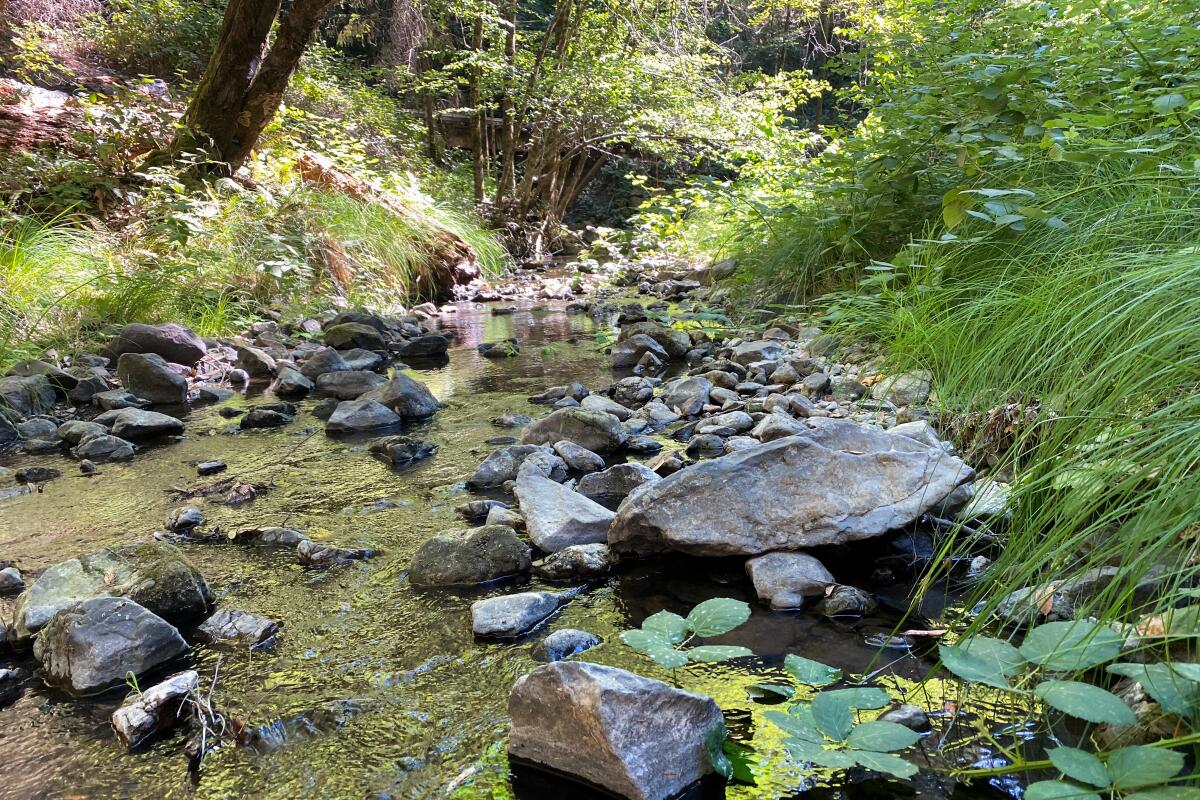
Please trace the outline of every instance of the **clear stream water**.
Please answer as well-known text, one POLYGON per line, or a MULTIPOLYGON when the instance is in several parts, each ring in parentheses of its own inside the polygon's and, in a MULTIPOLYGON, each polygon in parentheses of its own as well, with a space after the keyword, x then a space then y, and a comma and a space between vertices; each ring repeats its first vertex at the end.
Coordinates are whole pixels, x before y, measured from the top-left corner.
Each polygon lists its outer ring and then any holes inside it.
MULTIPOLYGON (((499 317, 467 304, 440 324, 460 337, 446 360, 414 371, 449 407, 409 432, 439 444, 437 456, 400 472, 369 456, 362 441, 328 438, 306 404, 294 424, 281 429, 240 432, 212 406, 189 410, 184 440, 147 448, 129 463, 102 465, 99 475, 86 479, 66 457, 0 457, 2 466, 53 465, 64 472, 42 492, 0 501, 0 555, 34 571, 80 553, 150 535, 176 505, 171 488, 199 486, 194 463, 215 458, 229 463, 229 474, 276 486, 270 493, 239 509, 200 501, 211 524, 227 528, 286 524, 338 545, 379 549, 376 559, 319 572, 301 569, 291 551, 204 544, 182 545, 212 585, 220 607, 248 610, 284 621, 283 632, 272 652, 204 645, 195 647, 191 661, 207 682, 220 667, 213 698, 219 709, 264 733, 255 748, 226 744, 208 755, 196 780, 189 773, 182 735, 164 739, 143 752, 127 754, 107 722, 125 691, 80 701, 30 680, 21 695, 0 709, 0 800, 39 798, 490 798, 588 798, 593 794, 569 782, 510 767, 504 756, 507 694, 514 680, 535 667, 528 641, 480 644, 472 636, 467 607, 478 598, 520 590, 511 582, 472 591, 420 591, 407 583, 404 570, 421 542, 439 530, 465 526, 453 507, 471 498, 461 484, 491 449, 486 440, 512 434, 488 423, 501 412, 540 413, 526 397, 576 379, 599 389, 614 379, 608 360, 593 344, 598 322, 557 309, 530 310, 499 317), (522 354, 506 360, 483 360, 474 346, 512 336, 522 340, 522 354)), ((588 660, 625 667, 712 695, 725 711, 733 737, 758 749, 763 767, 757 786, 702 787, 694 796, 734 798, 914 796, 899 782, 814 775, 786 762, 778 731, 760 716, 769 707, 750 698, 749 685, 787 681, 779 665, 791 651, 840 667, 849 674, 882 668, 878 682, 897 696, 939 713, 959 695, 959 686, 936 679, 917 686, 931 664, 907 652, 876 650, 868 637, 891 632, 906 605, 909 582, 872 580, 877 563, 887 563, 903 578, 905 566, 881 545, 847 554, 822 554, 840 579, 877 591, 883 602, 877 617, 832 622, 811 611, 773 612, 757 604, 739 561, 666 559, 624 566, 609 579, 592 585, 536 636, 559 627, 578 627, 601 635, 606 643, 583 656, 588 660), (719 641, 751 647, 759 658, 664 673, 619 642, 618 633, 663 608, 683 613, 704 599, 721 596, 745 599, 755 607, 750 622, 719 641)), ((914 758, 924 765, 969 763, 988 756, 968 742, 933 734, 914 758)), ((915 781, 917 797, 991 797, 986 785, 965 790, 925 769, 915 781)), ((1017 710, 996 705, 987 716, 996 730, 1018 718, 1017 710)), ((0 666, 37 667, 29 658, 0 657, 0 666)), ((11 619, 12 598, 4 598, 0 612, 11 619)), ((259 399, 252 395, 228 401, 245 406, 259 399)))

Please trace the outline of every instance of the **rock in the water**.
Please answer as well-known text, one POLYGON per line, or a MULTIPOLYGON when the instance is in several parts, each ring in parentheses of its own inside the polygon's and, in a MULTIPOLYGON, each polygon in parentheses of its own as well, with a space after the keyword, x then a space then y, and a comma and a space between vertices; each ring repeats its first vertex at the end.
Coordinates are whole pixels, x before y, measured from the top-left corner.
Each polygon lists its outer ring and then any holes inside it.
POLYGON ((768 601, 773 609, 796 609, 802 606, 806 598, 824 597, 827 588, 836 583, 834 577, 817 558, 801 553, 769 553, 746 561, 746 570, 752 581, 759 598, 768 601))
MULTIPOLYGON (((23 590, 25 585, 20 572, 16 567, 10 566, 0 569, 0 596, 4 595, 17 593, 23 590)), ((1 637, 0 641, 4 641, 1 637)))
POLYGON ((597 502, 616 502, 622 500, 640 486, 660 480, 660 476, 644 464, 633 462, 615 465, 601 472, 597 472, 583 476, 576 487, 578 492, 597 502))
POLYGON ((960 459, 915 441, 847 421, 818 418, 805 421, 806 432, 691 466, 636 491, 625 501, 610 530, 609 543, 619 553, 645 554, 672 550, 704 556, 754 555, 775 550, 795 550, 874 537, 909 524, 974 475, 960 459))
POLYGON ((140 354, 155 354, 170 362, 192 366, 206 355, 207 348, 203 340, 188 328, 174 323, 151 325, 134 323, 126 326, 110 343, 102 355, 113 361, 118 361, 122 355, 129 353, 140 354))
POLYGON ((300 371, 292 367, 284 367, 280 372, 274 384, 274 391, 279 397, 296 398, 307 396, 315 389, 315 384, 300 371))
POLYGON ((227 466, 224 462, 217 460, 211 460, 197 463, 196 468, 198 475, 205 476, 217 474, 226 470, 227 466))
POLYGON ((263 644, 277 633, 281 623, 262 616, 243 611, 222 609, 216 612, 198 626, 197 631, 207 640, 213 642, 240 642, 251 646, 263 644))
POLYGON ((367 324, 352 322, 348 322, 331 326, 324 331, 324 342, 327 346, 340 350, 348 350, 356 348, 371 350, 382 350, 385 346, 383 335, 375 328, 367 324))
POLYGON ((402 358, 428 358, 442 356, 448 351, 450 340, 441 334, 432 333, 413 338, 402 342, 394 348, 396 353, 402 358))
POLYGON ((564 593, 542 592, 526 592, 476 601, 470 607, 473 632, 479 636, 502 638, 513 638, 528 632, 546 619, 569 600, 570 596, 564 593))
POLYGON ((277 367, 275 359, 263 349, 251 346, 237 346, 236 367, 243 370, 252 378, 268 378, 275 374, 277 367))
POLYGON ((903 704, 886 711, 878 717, 879 721, 897 724, 918 732, 930 730, 930 721, 925 711, 916 705, 903 704))
POLYGON ((97 551, 70 559, 50 567, 18 598, 14 612, 14 629, 19 638, 27 638, 47 624, 57 612, 80 601, 103 596, 126 597, 172 622, 204 614, 212 600, 212 594, 206 581, 177 548, 165 543, 153 541, 97 551))
POLYGON ((666 800, 712 771, 705 742, 711 730, 725 725, 720 709, 713 700, 616 668, 578 661, 559 661, 539 667, 516 682, 510 694, 508 708, 511 723, 508 754, 582 779, 630 800, 666 800))
POLYGON ((531 541, 543 551, 554 552, 575 544, 604 543, 607 538, 609 526, 614 516, 612 512, 582 495, 549 479, 535 476, 522 476, 517 482, 515 490, 531 541))
POLYGON ((187 652, 188 646, 176 629, 165 620, 129 599, 117 597, 96 597, 59 611, 41 630, 34 644, 34 654, 42 664, 42 671, 47 681, 81 694, 95 693, 122 684, 130 673, 138 676, 187 652))
POLYGON ((349 366, 338 351, 331 347, 324 347, 316 351, 301 364, 299 371, 307 379, 314 381, 321 375, 332 372, 350 370, 349 366))
POLYGON ((57 437, 73 447, 85 439, 108 434, 108 428, 92 421, 71 420, 60 425, 56 432, 57 437))
POLYGON ((437 452, 438 446, 431 442, 416 440, 403 436, 392 436, 374 440, 369 447, 369 452, 386 460, 395 467, 402 467, 430 457, 437 452))
POLYGON ((322 395, 335 397, 340 400, 353 400, 386 383, 387 379, 377 373, 366 371, 346 370, 326 373, 317 377, 316 382, 316 389, 322 395))
POLYGON ((285 527, 269 527, 265 528, 250 528, 236 531, 232 540, 237 543, 258 546, 296 548, 301 542, 309 541, 309 537, 299 530, 285 527))
POLYGON ((125 390, 154 404, 181 404, 187 401, 187 382, 185 378, 168 367, 166 362, 161 356, 154 354, 124 353, 117 362, 117 372, 125 390))
POLYGON ((491 419, 491 424, 500 428, 520 428, 534 421, 530 416, 510 413, 506 413, 491 419))
POLYGON ((184 423, 175 417, 157 412, 134 408, 128 408, 112 412, 106 412, 97 418, 102 424, 110 424, 112 435, 126 440, 137 441, 159 436, 180 434, 184 429, 184 423))
POLYGON ((521 465, 531 454, 542 452, 553 454, 550 448, 538 445, 512 445, 495 451, 486 458, 466 482, 466 487, 472 491, 499 487, 508 481, 515 480, 521 465))
POLYGON ((175 674, 141 693, 131 693, 111 717, 111 724, 119 739, 130 749, 134 749, 159 734, 170 730, 186 721, 190 716, 190 709, 185 702, 188 696, 199 689, 199 674, 194 669, 175 674))
POLYGON ((367 549, 353 549, 341 548, 316 542, 306 537, 297 544, 296 551, 301 564, 315 568, 324 568, 339 564, 371 559, 375 554, 375 550, 367 549))
POLYGON ((90 437, 70 451, 77 458, 94 461, 117 461, 130 459, 134 456, 136 448, 134 444, 124 439, 108 435, 90 437))
POLYGON ((553 448, 571 470, 588 473, 604 469, 605 463, 603 457, 569 440, 565 439, 554 444, 553 448))
POLYGON ((410 567, 409 579, 414 585, 427 586, 472 585, 528 571, 530 565, 530 547, 519 539, 512 528, 500 525, 487 525, 481 528, 443 531, 421 545, 410 567))
POLYGON ((580 408, 565 408, 553 412, 548 416, 527 426, 522 434, 522 442, 526 444, 552 444, 565 439, 601 455, 613 453, 626 443, 627 435, 619 419, 608 413, 580 408))
POLYGON ((193 506, 184 506, 175 509, 168 515, 164 523, 167 530, 177 533, 186 533, 204 524, 206 518, 200 508, 193 506))
POLYGON ((150 404, 148 400, 139 397, 124 389, 114 389, 109 391, 98 392, 92 395, 91 400, 92 404, 97 406, 106 411, 130 408, 141 408, 150 404))
POLYGON ((403 418, 424 418, 432 415, 443 407, 425 384, 397 371, 390 381, 367 392, 361 399, 375 401, 390 409, 403 418))
POLYGON ((563 660, 597 646, 602 643, 601 638, 592 633, 575 629, 564 628, 553 632, 534 645, 531 652, 534 659, 544 662, 554 662, 563 660))
POLYGON ((622 327, 618 339, 618 344, 630 339, 643 335, 655 341, 669 358, 663 360, 682 358, 692 346, 690 337, 687 333, 653 321, 645 321, 622 327))
POLYGON ((702 377, 694 376, 678 379, 667 384, 661 397, 662 403, 672 410, 683 416, 693 416, 700 413, 709 400, 709 394, 713 387, 710 381, 702 377))
POLYGON ((623 422, 633 416, 634 412, 630 409, 603 395, 589 395, 579 402, 582 407, 589 410, 598 411, 610 414, 616 417, 623 422))
POLYGON ((570 546, 562 549, 533 564, 533 571, 539 577, 549 580, 569 580, 598 577, 607 573, 612 568, 612 555, 606 544, 595 543, 570 546))
POLYGON ((870 613, 876 608, 877 604, 875 600, 869 593, 855 587, 843 585, 836 585, 825 597, 820 604, 820 610, 826 617, 860 617, 870 613))
POLYGON ((639 363, 646 353, 652 354, 663 362, 669 361, 671 357, 667 352, 656 340, 645 334, 636 334, 626 339, 619 341, 613 346, 611 354, 614 368, 631 367, 639 363))
POLYGON ((340 402, 327 422, 326 430, 331 433, 348 433, 375 430, 395 426, 402 422, 401 417, 385 406, 373 400, 367 399, 361 399, 340 402))
POLYGON ((277 409, 258 407, 252 409, 243 416, 239 424, 241 428, 246 430, 281 427, 289 424, 293 421, 294 417, 277 409))

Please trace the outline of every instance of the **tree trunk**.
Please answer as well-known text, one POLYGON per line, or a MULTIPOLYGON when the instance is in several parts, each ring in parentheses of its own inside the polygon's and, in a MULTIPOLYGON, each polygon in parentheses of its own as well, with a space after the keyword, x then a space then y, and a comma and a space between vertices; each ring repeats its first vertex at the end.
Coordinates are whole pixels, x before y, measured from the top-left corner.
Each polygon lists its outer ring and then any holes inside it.
MULTIPOLYGON (((281 103, 284 91, 318 23, 332 0, 296 0, 280 19, 274 45, 265 50, 272 25, 280 10, 280 0, 230 0, 215 49, 187 112, 185 122, 190 130, 207 138, 216 158, 234 171, 246 161, 264 128, 271 122, 281 103)), ((192 144, 188 139, 176 144, 192 144)))
MULTIPOLYGON (((502 219, 504 214, 505 200, 515 188, 516 145, 519 137, 515 127, 514 111, 509 92, 505 90, 500 97, 501 130, 500 135, 500 150, 501 168, 496 189, 494 206, 496 219, 502 219)), ((505 43, 505 59, 510 68, 515 70, 515 61, 517 34, 518 4, 517 0, 509 0, 507 11, 507 31, 505 43)))
MULTIPOLYGON (((474 117, 471 131, 473 163, 473 177, 474 199, 476 206, 482 204, 485 196, 484 110, 482 106, 481 91, 481 68, 477 65, 472 67, 469 89, 469 97, 468 102, 474 113, 474 117)), ((472 41, 472 49, 478 58, 483 48, 483 21, 481 17, 477 17, 473 24, 472 41)))

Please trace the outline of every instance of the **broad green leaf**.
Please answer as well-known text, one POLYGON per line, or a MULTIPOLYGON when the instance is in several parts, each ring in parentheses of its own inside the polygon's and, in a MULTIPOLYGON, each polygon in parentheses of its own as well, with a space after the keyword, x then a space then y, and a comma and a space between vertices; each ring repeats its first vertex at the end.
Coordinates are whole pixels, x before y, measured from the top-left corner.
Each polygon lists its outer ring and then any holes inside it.
POLYGON ((1133 746, 1116 750, 1109 754, 1107 761, 1107 769, 1112 785, 1119 790, 1135 789, 1164 783, 1177 775, 1183 769, 1185 760, 1183 754, 1164 748, 1144 746, 1133 746))
POLYGON ((673 669, 685 666, 688 662, 687 655, 681 651, 669 646, 664 646, 660 647, 653 647, 645 651, 646 655, 661 667, 668 669, 673 669))
POLYGON ((1040 781, 1027 786, 1024 795, 1025 800, 1101 800, 1100 796, 1090 789, 1069 783, 1057 781, 1040 781))
POLYGON ((816 725, 826 736, 835 741, 844 741, 851 732, 853 725, 853 720, 850 706, 842 699, 835 696, 831 693, 821 693, 814 698, 811 704, 811 708, 816 725))
POLYGON ((791 686, 772 684, 752 684, 746 688, 752 700, 761 697, 773 696, 784 698, 792 698, 795 694, 795 689, 791 686))
POLYGON ((724 750, 723 746, 727 738, 727 731, 723 723, 717 723, 707 730, 705 740, 706 750, 711 764, 715 772, 727 780, 733 777, 733 765, 724 750))
POLYGON ((853 756, 845 751, 826 749, 819 745, 793 739, 788 741, 784 745, 789 754, 796 760, 810 762, 816 765, 837 769, 847 769, 855 765, 855 760, 853 756))
POLYGON ((917 766, 897 756, 887 753, 875 752, 868 750, 857 750, 850 754, 858 764, 866 768, 880 772, 887 773, 902 779, 910 778, 919 771, 917 766))
POLYGON ((1168 93, 1156 97, 1152 102, 1152 107, 1157 113, 1166 114, 1188 105, 1186 98, 1183 94, 1177 93, 1168 93))
POLYGON ((718 662, 740 657, 753 656, 753 651, 745 647, 720 645, 708 645, 694 647, 684 651, 689 659, 698 662, 718 662))
POLYGON ((800 683, 818 688, 826 686, 836 682, 842 678, 842 671, 813 660, 794 654, 788 654, 784 661, 784 669, 796 680, 800 683))
POLYGON ((1124 800, 1200 800, 1200 788, 1179 786, 1164 786, 1124 795, 1124 800))
POLYGON ((1055 672, 1074 672, 1086 669, 1116 658, 1120 653, 1122 642, 1121 636, 1107 627, 1091 622, 1077 620, 1049 623, 1036 627, 1029 632, 1020 648, 1020 653, 1028 660, 1055 672))
POLYGON ((1006 641, 989 637, 972 637, 959 642, 956 646, 974 656, 995 662, 1001 673, 1008 678, 1020 670, 1027 662, 1016 647, 1006 641))
POLYGON ((1133 679, 1165 710, 1179 716, 1190 717, 1195 713, 1200 702, 1200 686, 1180 675, 1169 664, 1143 664, 1119 663, 1108 665, 1107 670, 1112 673, 1133 679))
POLYGON ((725 598, 715 598, 703 602, 693 608, 686 619, 687 626, 695 634, 702 637, 712 637, 727 633, 745 622, 750 616, 750 607, 746 602, 725 598))
POLYGON ((957 677, 965 681, 980 683, 1003 689, 1012 689, 1002 670, 1003 664, 973 654, 958 646, 940 645, 939 654, 943 666, 957 677))
POLYGON ((1056 747, 1047 752, 1049 759, 1064 775, 1080 782, 1101 788, 1107 787, 1111 783, 1103 762, 1093 754, 1080 749, 1068 747, 1056 747))
POLYGON ((812 743, 823 744, 825 740, 823 735, 817 728, 811 709, 805 705, 794 709, 789 713, 778 711, 769 711, 764 714, 765 718, 790 735, 804 741, 812 743))
POLYGON ((1188 681, 1200 682, 1200 664, 1190 663, 1176 663, 1171 665, 1173 671, 1188 681))
POLYGON ((820 694, 833 697, 851 708, 862 709, 881 709, 888 705, 892 699, 888 693, 881 689, 873 687, 853 687, 844 689, 826 690, 820 694))
POLYGON ((687 632, 687 624, 683 617, 668 611, 663 610, 645 619, 641 626, 643 630, 661 633, 671 644, 680 644, 684 639, 687 632))
POLYGON ((1071 716, 1092 722, 1103 722, 1120 725, 1134 725, 1137 720, 1131 709, 1119 698, 1107 691, 1083 682, 1051 680, 1040 683, 1034 690, 1036 696, 1040 698, 1048 705, 1071 716))
POLYGON ((920 738, 919 734, 904 726, 886 721, 871 721, 854 726, 847 740, 848 746, 856 749, 883 752, 891 752, 904 749, 916 743, 920 738))
POLYGON ((753 766, 757 763, 754 749, 738 742, 730 738, 726 738, 722 746, 725 754, 732 768, 732 780, 753 785, 755 781, 753 766))
POLYGON ((641 652, 646 653, 651 649, 672 648, 672 643, 659 632, 640 629, 633 629, 621 632, 621 639, 629 646, 641 652))

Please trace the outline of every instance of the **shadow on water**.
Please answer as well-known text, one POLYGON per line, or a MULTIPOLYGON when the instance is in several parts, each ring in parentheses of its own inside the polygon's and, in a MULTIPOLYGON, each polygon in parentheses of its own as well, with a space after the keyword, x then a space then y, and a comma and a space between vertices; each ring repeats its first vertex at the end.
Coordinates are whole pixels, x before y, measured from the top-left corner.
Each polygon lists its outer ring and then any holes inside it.
MULTIPOLYGON (((511 592, 514 584, 498 584, 467 592, 416 591, 404 578, 416 547, 439 530, 464 525, 452 509, 468 497, 461 483, 492 448, 485 441, 508 434, 488 422, 503 412, 539 414, 526 397, 577 380, 598 389, 613 380, 606 357, 593 346, 597 324, 586 316, 526 309, 501 317, 464 306, 441 323, 459 338, 443 364, 410 364, 447 407, 433 419, 406 431, 437 443, 437 456, 399 471, 370 456, 361 439, 329 439, 306 401, 295 423, 282 429, 240 432, 212 406, 188 411, 186 435, 176 442, 146 448, 130 463, 103 465, 95 478, 80 477, 74 462, 62 456, 21 457, 18 465, 55 467, 64 473, 43 491, 0 500, 0 556, 35 571, 79 553, 154 533, 176 503, 174 489, 200 486, 194 464, 216 458, 229 463, 228 475, 274 486, 267 494, 238 509, 201 501, 211 525, 227 529, 288 524, 338 546, 376 548, 378 558, 321 572, 304 570, 288 552, 223 545, 184 544, 187 554, 210 580, 222 608, 238 608, 283 620, 283 631, 271 652, 197 645, 190 660, 208 678, 221 663, 214 698, 225 715, 245 721, 257 734, 252 747, 227 746, 210 753, 195 786, 189 779, 183 737, 176 736, 127 755, 107 725, 122 692, 78 701, 48 690, 34 677, 0 708, 0 798, 364 798, 586 798, 579 786, 521 768, 512 776, 503 752, 508 688, 535 665, 528 642, 475 642, 467 609, 474 599, 511 592), (519 338, 520 356, 490 361, 475 352, 477 343, 519 338)), ((878 615, 855 621, 826 620, 812 611, 773 612, 757 604, 749 623, 718 641, 750 647, 760 658, 662 672, 620 643, 619 633, 664 608, 683 613, 705 598, 727 596, 753 601, 752 590, 738 561, 660 560, 631 565, 580 595, 544 628, 581 627, 605 639, 587 659, 624 667, 712 695, 726 712, 734 738, 757 747, 768 773, 757 787, 704 788, 695 798, 846 797, 907 796, 895 781, 855 781, 838 789, 786 762, 779 732, 761 717, 769 706, 751 699, 753 683, 787 681, 780 667, 785 653, 797 652, 855 673, 883 667, 869 638, 892 630, 907 602, 907 583, 873 584, 871 565, 888 554, 866 548, 840 560, 828 554, 834 573, 885 597, 878 615)), ((931 664, 922 653, 884 651, 890 663, 878 679, 891 693, 939 713, 959 692, 954 684, 932 681, 916 688, 931 664)), ((954 790, 924 771, 913 796, 946 798, 954 790)), ((931 752, 930 763, 968 763, 982 754, 931 752)), ((1016 718, 1016 710, 997 706, 993 724, 1016 718)), ((225 404, 244 408, 262 398, 237 396, 225 404)), ((0 660, 0 666, 37 667, 30 659, 0 660)), ((2 598, 0 613, 11 619, 12 598, 2 598)), ((532 581, 533 588, 564 588, 532 581)))

